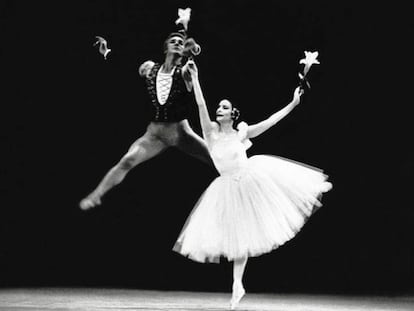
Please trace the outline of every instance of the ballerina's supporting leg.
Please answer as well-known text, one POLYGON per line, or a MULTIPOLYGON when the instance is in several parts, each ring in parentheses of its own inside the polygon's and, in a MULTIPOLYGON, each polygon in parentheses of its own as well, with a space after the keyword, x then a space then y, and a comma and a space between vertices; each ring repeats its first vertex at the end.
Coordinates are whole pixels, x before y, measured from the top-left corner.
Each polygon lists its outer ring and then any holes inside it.
POLYGON ((248 258, 246 255, 246 257, 235 259, 233 263, 233 279, 232 294, 232 298, 230 303, 231 307, 231 311, 235 309, 242 298, 244 296, 245 292, 242 282, 242 280, 245 269, 247 262, 248 258))

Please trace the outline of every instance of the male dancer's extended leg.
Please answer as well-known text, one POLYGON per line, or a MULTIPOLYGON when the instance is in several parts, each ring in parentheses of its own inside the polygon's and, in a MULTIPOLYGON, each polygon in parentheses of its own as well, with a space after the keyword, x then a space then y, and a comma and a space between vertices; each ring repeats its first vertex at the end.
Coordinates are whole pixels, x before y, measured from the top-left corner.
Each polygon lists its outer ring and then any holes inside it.
POLYGON ((80 202, 80 209, 86 210, 101 204, 101 198, 105 193, 123 180, 128 172, 134 167, 139 164, 157 155, 167 148, 168 146, 148 131, 143 136, 135 141, 131 146, 128 151, 115 166, 110 169, 99 184, 96 189, 80 202))
POLYGON ((213 167, 215 166, 211 158, 206 144, 204 140, 192 130, 190 126, 185 126, 180 134, 180 138, 178 143, 176 147, 182 151, 208 164, 213 167))

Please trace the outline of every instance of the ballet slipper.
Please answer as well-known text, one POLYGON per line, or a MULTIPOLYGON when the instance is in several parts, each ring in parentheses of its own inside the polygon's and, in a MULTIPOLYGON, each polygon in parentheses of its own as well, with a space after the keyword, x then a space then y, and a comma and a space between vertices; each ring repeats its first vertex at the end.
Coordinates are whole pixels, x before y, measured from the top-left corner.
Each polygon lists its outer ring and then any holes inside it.
POLYGON ((232 297, 230 303, 230 309, 233 310, 237 307, 241 299, 242 299, 245 294, 245 290, 242 285, 243 284, 234 284, 233 286, 233 290, 232 297))
POLYGON ((81 201, 79 205, 82 210, 87 210, 97 206, 101 204, 101 197, 98 193, 94 192, 92 192, 92 193, 82 200, 81 201))

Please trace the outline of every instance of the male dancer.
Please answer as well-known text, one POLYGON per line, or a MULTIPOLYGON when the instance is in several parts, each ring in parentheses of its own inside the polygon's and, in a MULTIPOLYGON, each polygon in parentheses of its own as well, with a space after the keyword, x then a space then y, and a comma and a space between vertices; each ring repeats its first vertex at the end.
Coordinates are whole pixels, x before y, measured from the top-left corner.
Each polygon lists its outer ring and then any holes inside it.
POLYGON ((129 171, 139 164, 159 154, 169 147, 175 147, 213 166, 205 142, 191 128, 188 121, 188 110, 192 96, 192 83, 187 64, 182 65, 184 45, 187 39, 185 32, 174 32, 169 35, 164 43, 165 60, 163 64, 157 64, 151 61, 147 61, 140 66, 139 73, 146 80, 147 88, 152 107, 152 118, 144 135, 137 139, 131 146, 128 151, 115 166, 110 169, 95 189, 79 203, 82 210, 87 210, 101 204, 102 196, 109 190, 121 182, 129 171))

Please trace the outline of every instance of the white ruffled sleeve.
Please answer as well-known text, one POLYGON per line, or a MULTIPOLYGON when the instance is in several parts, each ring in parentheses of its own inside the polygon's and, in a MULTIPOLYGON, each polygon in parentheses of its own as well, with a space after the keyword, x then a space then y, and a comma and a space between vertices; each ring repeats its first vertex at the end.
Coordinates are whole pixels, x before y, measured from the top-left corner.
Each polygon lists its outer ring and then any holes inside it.
POLYGON ((151 71, 155 64, 153 61, 149 60, 147 61, 146 61, 139 66, 139 74, 141 77, 145 77, 148 78, 151 71))
POLYGON ((237 126, 237 128, 239 132, 239 136, 241 140, 244 145, 246 150, 247 150, 252 146, 252 142, 251 141, 247 136, 248 124, 245 122, 240 122, 237 126))

